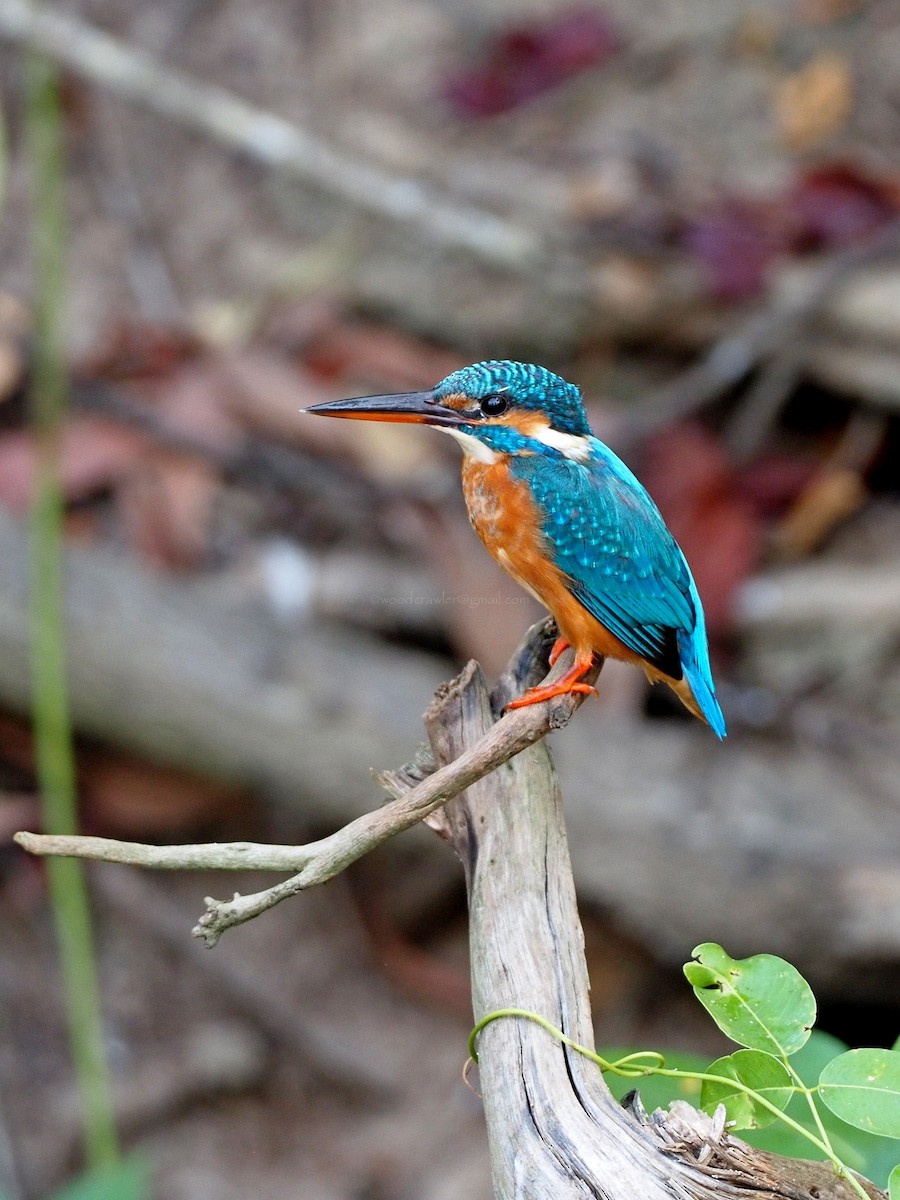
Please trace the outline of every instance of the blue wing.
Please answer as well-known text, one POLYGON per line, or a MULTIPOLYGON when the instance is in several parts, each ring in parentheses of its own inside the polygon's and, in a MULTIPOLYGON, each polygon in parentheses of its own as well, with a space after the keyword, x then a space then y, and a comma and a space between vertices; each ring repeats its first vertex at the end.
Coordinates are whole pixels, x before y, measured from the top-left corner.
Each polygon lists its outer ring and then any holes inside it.
POLYGON ((555 564, 572 580, 572 593, 591 614, 631 650, 674 679, 682 679, 683 667, 679 635, 690 636, 696 628, 699 603, 687 563, 652 499, 628 468, 603 443, 591 438, 594 452, 586 464, 560 456, 518 455, 511 462, 512 473, 528 482, 544 516, 544 530, 555 564))
POLYGON ((510 472, 530 485, 535 501, 543 511, 543 528, 554 562, 571 580, 572 595, 607 629, 632 651, 675 681, 685 678, 701 711, 720 739, 726 735, 725 721, 717 699, 711 673, 704 616, 700 599, 688 565, 651 497, 623 462, 599 440, 591 438, 592 454, 586 463, 544 454, 516 455, 511 458, 510 472))

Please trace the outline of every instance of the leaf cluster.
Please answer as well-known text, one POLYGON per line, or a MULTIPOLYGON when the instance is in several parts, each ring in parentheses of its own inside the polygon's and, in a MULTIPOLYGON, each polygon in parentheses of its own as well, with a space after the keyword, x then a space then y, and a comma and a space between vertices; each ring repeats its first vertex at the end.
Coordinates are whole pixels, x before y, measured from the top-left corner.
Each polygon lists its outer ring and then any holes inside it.
MULTIPOLYGON (((698 945, 683 971, 696 996, 725 1035, 742 1048, 709 1064, 647 1065, 647 1071, 681 1087, 677 1093, 662 1087, 653 1098, 661 1102, 685 1095, 683 1088, 690 1080, 699 1091, 693 1102, 711 1115, 722 1104, 731 1129, 743 1131, 756 1146, 792 1156, 828 1158, 853 1182, 853 1169, 889 1186, 891 1200, 900 1200, 900 1117, 900 1038, 892 1049, 874 1048, 849 1049, 837 1039, 814 1029, 817 1005, 809 984, 792 965, 773 955, 761 954, 742 960, 733 959, 715 942, 698 945)), ((626 1060, 610 1063, 613 1073, 626 1060)))
POLYGON ((639 1080, 644 1106, 660 1107, 676 1099, 685 1099, 712 1115, 722 1106, 729 1129, 738 1130, 755 1145, 787 1156, 828 1159, 864 1200, 869 1200, 854 1171, 888 1187, 890 1200, 900 1200, 900 1038, 892 1049, 872 1048, 850 1049, 838 1040, 814 1029, 817 1005, 809 984, 792 965, 774 955, 760 954, 741 960, 733 959, 715 942, 698 945, 683 970, 696 995, 723 1033, 741 1048, 706 1065, 692 1055, 664 1055, 647 1051, 607 1051, 603 1056, 578 1045, 538 1014, 518 1009, 499 1010, 484 1017, 470 1034, 470 1052, 474 1060, 478 1034, 488 1023, 501 1017, 518 1016, 537 1022, 567 1045, 595 1061, 608 1076, 612 1092, 620 1096, 639 1080))

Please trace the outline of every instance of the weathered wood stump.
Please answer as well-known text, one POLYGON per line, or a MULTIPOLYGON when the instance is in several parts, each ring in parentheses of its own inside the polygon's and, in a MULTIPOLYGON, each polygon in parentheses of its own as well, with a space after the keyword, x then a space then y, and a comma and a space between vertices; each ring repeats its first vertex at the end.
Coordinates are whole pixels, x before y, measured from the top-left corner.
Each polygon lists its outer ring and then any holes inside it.
MULTIPOLYGON (((479 1063, 497 1200, 561 1200, 590 1197, 606 1200, 742 1197, 855 1197, 852 1188, 826 1163, 799 1162, 756 1151, 724 1131, 721 1124, 681 1103, 647 1118, 638 1102, 628 1111, 616 1103, 594 1064, 527 1018, 506 1017, 490 1023, 479 1036, 479 1063)), ((474 1016, 479 1019, 496 1010, 519 1007, 539 1014, 581 1045, 593 1046, 588 977, 558 782, 546 740, 527 748, 427 819, 456 850, 465 870, 468 891, 474 1016)), ((491 697, 477 664, 471 663, 458 678, 438 692, 424 719, 438 766, 452 761, 486 735, 506 701, 542 675, 539 642, 531 637, 491 697)))
MULTIPOLYGON (((548 621, 533 627, 492 696, 476 663, 470 663, 457 679, 439 688, 425 718, 433 752, 380 780, 395 799, 319 842, 298 848, 248 844, 158 847, 93 838, 17 835, 16 841, 35 853, 72 855, 174 869, 196 865, 297 871, 292 878, 260 893, 223 902, 211 900, 195 932, 213 946, 225 930, 330 877, 383 840, 425 818, 451 843, 462 861, 468 886, 473 994, 476 1019, 509 1007, 534 1012, 582 1046, 592 1045, 588 979, 558 782, 544 734, 566 723, 584 698, 567 696, 499 718, 506 701, 542 676, 555 629, 548 621)), ((857 1192, 827 1164, 790 1160, 754 1150, 723 1130, 724 1122, 679 1103, 648 1116, 637 1099, 626 1109, 616 1103, 594 1063, 531 1020, 507 1015, 486 1025, 479 1038, 479 1062, 497 1200, 635 1200, 710 1200, 739 1195, 746 1200, 805 1200, 857 1200, 857 1192)), ((555 680, 572 661, 568 650, 550 673, 555 680)), ((866 1183, 872 1199, 885 1195, 866 1183)))

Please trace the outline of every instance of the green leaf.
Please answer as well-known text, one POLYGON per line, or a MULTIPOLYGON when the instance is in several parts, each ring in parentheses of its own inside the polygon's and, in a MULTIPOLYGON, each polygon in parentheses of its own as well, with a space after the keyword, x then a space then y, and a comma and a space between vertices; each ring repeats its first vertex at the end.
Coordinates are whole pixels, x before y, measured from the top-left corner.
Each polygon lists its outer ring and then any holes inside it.
POLYGON ((900 1163, 892 1169, 888 1179, 888 1188, 889 1200, 900 1200, 900 1163))
MULTIPOLYGON (((706 1069, 706 1074, 723 1076, 748 1086, 783 1112, 793 1096, 792 1078, 783 1063, 769 1054, 758 1050, 744 1049, 717 1060, 706 1069)), ((726 1083, 703 1081, 701 1093, 701 1107, 712 1115, 720 1103, 725 1106, 727 1120, 739 1129, 762 1128, 777 1119, 777 1115, 760 1103, 756 1097, 726 1083)))
POLYGON ((900 1052, 876 1048, 864 1048, 848 1051, 830 1062, 821 1073, 819 1081, 819 1095, 830 1110, 849 1124, 868 1132, 894 1138, 900 1138, 900 1052))
MULTIPOLYGON (((821 1118, 837 1155, 851 1168, 874 1182, 877 1186, 886 1187, 889 1172, 897 1160, 897 1146, 893 1139, 877 1136, 852 1127, 830 1112, 824 1105, 820 1105, 821 1118)), ((807 1043, 791 1060, 791 1066, 807 1086, 815 1086, 826 1064, 848 1049, 846 1043, 814 1028, 807 1043)), ((776 1122, 764 1129, 743 1131, 741 1137, 756 1147, 788 1157, 821 1160, 824 1156, 797 1132, 781 1122, 776 1122)), ((805 1128, 817 1134, 808 1103, 801 1095, 795 1095, 786 1112, 805 1128)))
POLYGON ((694 960, 684 966, 684 973, 698 998, 724 1033, 740 1045, 778 1056, 792 1055, 807 1042, 816 1014, 815 998, 807 982, 792 965, 774 955, 762 954, 742 960, 733 960, 718 944, 706 943, 694 948, 694 960))
POLYGON ((142 1155, 134 1155, 110 1169, 92 1171, 82 1176, 54 1193, 49 1200, 147 1200, 150 1194, 148 1163, 142 1155))

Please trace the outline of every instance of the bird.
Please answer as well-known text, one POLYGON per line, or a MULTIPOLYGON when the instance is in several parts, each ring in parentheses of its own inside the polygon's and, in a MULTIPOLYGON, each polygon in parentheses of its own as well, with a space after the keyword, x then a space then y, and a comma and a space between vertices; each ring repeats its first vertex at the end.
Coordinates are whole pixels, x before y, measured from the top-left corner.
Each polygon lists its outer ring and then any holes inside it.
POLYGON ((307 412, 330 417, 426 424, 452 436, 463 447, 462 484, 470 522, 494 559, 554 616, 559 633, 550 655, 551 666, 568 646, 575 651, 571 667, 554 683, 531 687, 507 705, 507 710, 542 702, 567 693, 597 693, 584 679, 597 655, 640 665, 650 680, 665 682, 692 715, 707 723, 720 739, 727 734, 712 675, 703 606, 688 563, 652 498, 627 465, 591 432, 579 387, 540 365, 495 359, 467 366, 450 373, 431 390, 328 401, 308 407, 307 412))

